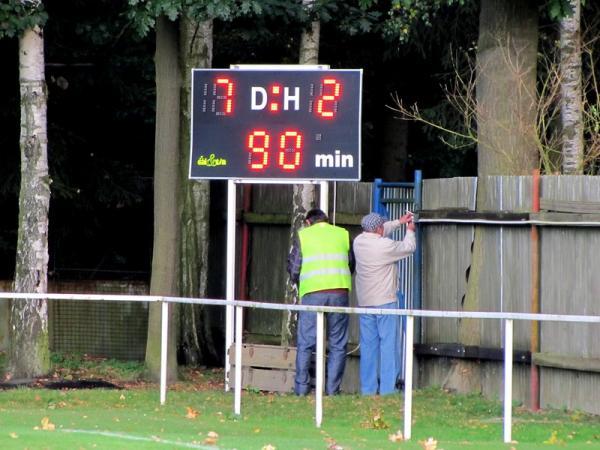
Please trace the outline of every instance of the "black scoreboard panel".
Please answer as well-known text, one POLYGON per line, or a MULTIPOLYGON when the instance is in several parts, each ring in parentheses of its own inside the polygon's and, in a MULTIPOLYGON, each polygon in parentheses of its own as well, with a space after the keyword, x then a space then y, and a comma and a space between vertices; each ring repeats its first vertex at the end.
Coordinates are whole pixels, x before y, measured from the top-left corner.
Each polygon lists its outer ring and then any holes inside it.
POLYGON ((268 179, 301 180, 360 180, 360 141, 362 78, 362 70, 292 70, 194 69, 192 75, 192 109, 190 179, 268 179))

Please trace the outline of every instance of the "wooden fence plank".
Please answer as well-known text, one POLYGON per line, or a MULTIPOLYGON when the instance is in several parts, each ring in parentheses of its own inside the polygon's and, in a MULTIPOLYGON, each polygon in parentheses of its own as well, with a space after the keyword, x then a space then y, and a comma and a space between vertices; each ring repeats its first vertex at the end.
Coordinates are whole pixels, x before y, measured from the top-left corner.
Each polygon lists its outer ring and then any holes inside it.
MULTIPOLYGON (((242 356, 243 366, 247 366, 267 368, 284 369, 295 369, 296 347, 288 347, 268 345, 248 344, 242 344, 242 356)), ((235 347, 233 344, 229 351, 230 360, 235 361, 235 347)))
POLYGON ((541 352, 532 354, 532 359, 534 363, 541 366, 558 368, 570 370, 593 372, 600 372, 600 358, 576 357, 566 354, 553 353, 549 352, 541 352))
POLYGON ((540 208, 543 210, 562 212, 581 213, 593 213, 600 214, 600 202, 585 201, 577 200, 563 200, 551 199, 542 197, 540 200, 540 208))

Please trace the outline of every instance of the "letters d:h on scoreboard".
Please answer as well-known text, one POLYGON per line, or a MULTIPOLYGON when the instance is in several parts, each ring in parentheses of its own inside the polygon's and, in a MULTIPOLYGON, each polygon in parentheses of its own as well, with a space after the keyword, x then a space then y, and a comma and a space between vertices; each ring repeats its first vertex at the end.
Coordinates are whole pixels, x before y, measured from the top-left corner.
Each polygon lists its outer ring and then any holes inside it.
POLYGON ((194 69, 192 75, 192 109, 190 179, 264 179, 303 180, 360 180, 360 166, 362 70, 286 70, 194 69))

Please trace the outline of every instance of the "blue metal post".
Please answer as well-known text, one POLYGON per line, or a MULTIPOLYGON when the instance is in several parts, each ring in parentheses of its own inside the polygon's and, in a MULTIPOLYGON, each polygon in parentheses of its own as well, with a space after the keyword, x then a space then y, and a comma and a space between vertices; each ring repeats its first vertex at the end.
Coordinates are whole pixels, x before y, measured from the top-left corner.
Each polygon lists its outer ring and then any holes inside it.
POLYGON ((382 202, 382 188, 383 182, 381 178, 375 178, 372 193, 372 211, 377 212, 381 214, 385 207, 382 202))
MULTIPOLYGON (((413 289, 413 303, 412 307, 415 309, 422 309, 422 294, 421 290, 422 286, 422 237, 421 228, 417 223, 416 232, 416 250, 414 254, 413 289)), ((421 170, 415 170, 414 181, 414 212, 417 213, 422 209, 422 174, 421 170)), ((419 319, 416 325, 416 330, 417 342, 420 342, 421 324, 421 320, 419 319)))

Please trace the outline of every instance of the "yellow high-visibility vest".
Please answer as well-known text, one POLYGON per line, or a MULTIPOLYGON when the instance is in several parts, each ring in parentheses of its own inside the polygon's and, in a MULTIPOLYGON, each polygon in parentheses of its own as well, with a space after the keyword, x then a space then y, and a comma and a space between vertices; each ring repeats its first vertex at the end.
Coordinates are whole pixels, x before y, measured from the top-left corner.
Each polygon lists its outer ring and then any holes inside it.
POLYGON ((345 229, 331 225, 325 222, 319 222, 301 230, 299 236, 302 259, 302 264, 300 272, 299 289, 300 298, 307 293, 323 290, 341 288, 351 289, 351 276, 348 259, 349 249, 349 233, 345 229))

